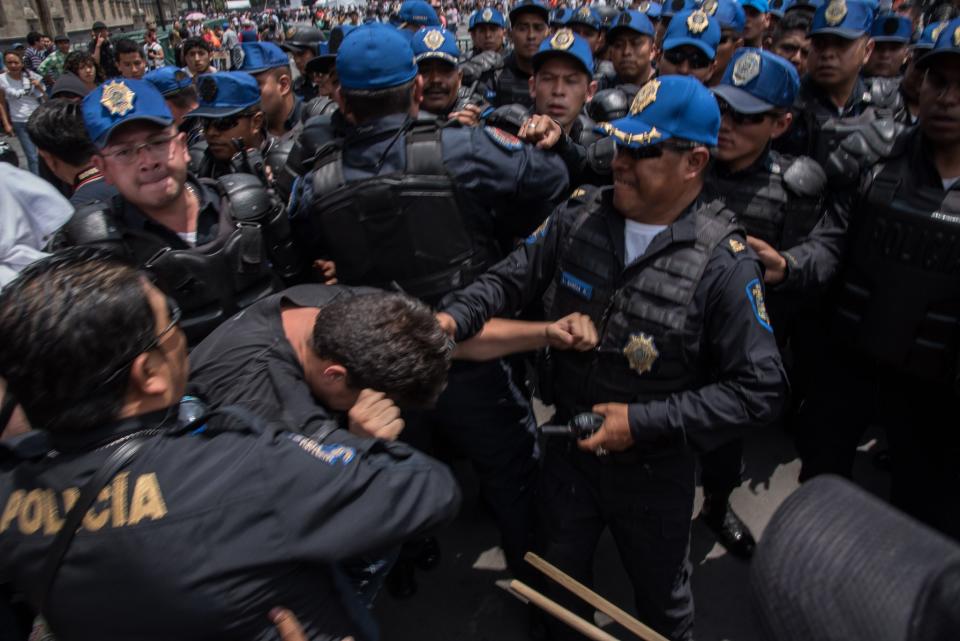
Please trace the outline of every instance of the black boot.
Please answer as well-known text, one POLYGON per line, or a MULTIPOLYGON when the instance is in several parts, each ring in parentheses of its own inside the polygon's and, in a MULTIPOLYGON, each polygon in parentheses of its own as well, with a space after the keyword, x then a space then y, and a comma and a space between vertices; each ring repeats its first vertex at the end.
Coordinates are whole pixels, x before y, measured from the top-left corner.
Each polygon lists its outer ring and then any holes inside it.
POLYGON ((720 543, 733 555, 742 559, 748 559, 752 557, 756 543, 754 538, 747 526, 733 510, 727 497, 706 497, 701 514, 702 520, 715 535, 720 543))

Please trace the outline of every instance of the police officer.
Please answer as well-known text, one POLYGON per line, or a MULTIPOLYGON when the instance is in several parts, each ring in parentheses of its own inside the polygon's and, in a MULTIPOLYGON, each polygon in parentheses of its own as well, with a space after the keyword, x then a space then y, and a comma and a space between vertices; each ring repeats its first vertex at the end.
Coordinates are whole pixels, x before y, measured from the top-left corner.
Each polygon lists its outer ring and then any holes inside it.
MULTIPOLYGON (((618 143, 613 187, 585 190, 560 207, 527 243, 446 302, 441 322, 459 338, 469 337, 488 316, 508 314, 543 297, 547 320, 576 310, 591 316, 599 331, 599 347, 588 353, 552 354, 552 399, 558 410, 554 422, 566 422, 579 412, 599 412, 605 419, 598 433, 578 443, 553 439, 546 444, 541 479, 545 558, 584 583, 591 581, 594 551, 603 529, 609 526, 634 589, 638 618, 671 639, 691 639, 693 614, 687 553, 694 492, 695 450, 710 450, 745 429, 766 424, 777 417, 787 385, 764 304, 760 266, 730 211, 701 192, 712 146, 716 146, 720 116, 714 96, 699 82, 689 77, 663 76, 641 87, 628 116, 604 127, 618 143)), ((571 599, 549 588, 563 604, 571 599)))
MULTIPOLYGON (((715 158, 708 184, 736 215, 752 244, 762 243, 765 248, 788 249, 803 241, 820 218, 826 183, 826 174, 810 157, 790 158, 770 150, 770 142, 789 128, 792 116, 790 112, 799 87, 799 75, 789 62, 769 52, 752 48, 744 48, 737 51, 720 84, 713 88, 722 116, 715 158)), ((743 455, 743 441, 738 439, 700 457, 704 492, 703 520, 730 552, 744 559, 751 556, 755 542, 749 530, 729 504, 730 493, 739 486, 743 455)), ((779 344, 785 346, 789 337, 796 339, 795 325, 810 324, 818 327, 806 313, 803 324, 797 321, 798 301, 771 291, 767 301, 767 310, 779 344)), ((802 342, 797 340, 793 345, 797 362, 807 363, 802 342)), ((792 373, 800 375, 799 367, 792 373)), ((791 376, 796 389, 796 377, 791 376)))
POLYGON ((574 10, 567 20, 565 26, 584 39, 590 48, 592 54, 596 54, 599 49, 603 46, 604 40, 601 31, 601 25, 602 21, 600 15, 596 9, 588 5, 583 5, 574 10))
POLYGON ((270 195, 255 175, 235 174, 214 182, 202 181, 188 174, 185 136, 174 128, 172 116, 159 92, 148 81, 119 79, 103 84, 83 100, 83 116, 86 129, 98 151, 92 160, 120 194, 108 203, 94 203, 81 210, 60 230, 57 246, 88 245, 106 246, 151 271, 165 291, 174 297, 184 311, 183 328, 192 344, 198 341, 221 322, 255 300, 276 291, 280 277, 292 277, 298 264, 293 257, 289 231, 282 204, 270 195))
POLYGON ((806 243, 783 253, 765 252, 766 279, 785 288, 808 291, 838 278, 824 362, 808 403, 799 450, 803 461, 802 479, 826 472, 850 475, 858 438, 871 420, 884 426, 890 446, 893 504, 954 538, 960 538, 960 514, 955 510, 960 494, 956 462, 960 453, 958 433, 944 424, 956 402, 960 340, 958 314, 960 290, 953 260, 958 248, 954 222, 960 218, 956 195, 960 138, 960 19, 954 19, 941 31, 934 47, 917 62, 924 74, 919 94, 919 126, 898 136, 889 155, 867 171, 852 200, 838 199, 827 218, 816 228, 806 243))
POLYGON ((259 84, 261 95, 261 105, 266 118, 267 132, 284 143, 295 139, 302 128, 301 110, 303 102, 293 91, 292 76, 287 55, 278 45, 269 42, 243 43, 244 55, 244 62, 241 70, 254 76, 259 84))
POLYGON ((909 51, 909 46, 913 33, 912 23, 908 18, 890 13, 878 15, 874 20, 871 27, 871 36, 875 44, 873 51, 863 70, 863 74, 869 78, 900 79, 909 51))
POLYGON ((699 8, 692 11, 684 11, 676 14, 667 27, 664 36, 661 55, 658 62, 658 73, 665 75, 689 75, 706 84, 716 69, 716 53, 721 37, 721 28, 717 19, 699 8))
POLYGON ((514 5, 509 14, 510 24, 509 34, 513 49, 504 59, 503 68, 495 72, 489 88, 491 104, 496 107, 511 104, 519 104, 530 107, 533 103, 529 90, 529 79, 533 72, 532 59, 549 33, 548 23, 550 11, 538 0, 521 0, 514 5))
POLYGON ((309 101, 317 96, 316 87, 311 80, 306 70, 307 63, 319 54, 319 47, 323 39, 323 35, 320 30, 313 27, 302 27, 295 30, 293 34, 280 45, 282 49, 290 53, 300 76, 294 81, 293 88, 294 94, 304 101, 309 101))
POLYGON ((190 419, 186 411, 197 403, 181 403, 188 377, 187 342, 179 325, 180 309, 141 273, 118 259, 95 257, 85 248, 44 259, 27 269, 0 297, 0 370, 35 430, 4 446, 0 474, 0 550, 0 576, 11 580, 59 639, 204 638, 274 639, 267 613, 280 602, 296 612, 311 639, 374 638, 369 616, 343 588, 338 562, 386 548, 454 518, 460 494, 447 468, 404 445, 342 435, 322 442, 289 430, 278 416, 267 422, 238 407, 190 419), (203 608, 183 608, 189 602, 203 602, 203 608))
POLYGON ((478 124, 481 117, 489 107, 486 103, 482 94, 477 91, 478 81, 470 86, 462 86, 463 71, 458 68, 457 63, 460 53, 456 40, 456 34, 441 28, 427 27, 414 34, 411 44, 420 77, 423 83, 423 95, 420 106, 422 110, 434 114, 444 121, 454 119, 466 126, 474 126, 478 124))
POLYGON ((491 52, 499 54, 504 53, 504 43, 506 22, 502 13, 493 6, 486 6, 476 10, 470 17, 468 24, 469 33, 473 47, 471 58, 483 52, 491 52))
MULTIPOLYGON (((314 170, 303 177, 291 208, 292 224, 307 259, 333 259, 339 283, 400 289, 431 304, 473 278, 501 255, 494 232, 504 224, 516 235, 535 228, 567 190, 567 173, 557 156, 526 146, 509 134, 494 128, 440 127, 436 118, 414 119, 422 88, 409 42, 388 25, 374 24, 360 26, 342 43, 337 60, 340 112, 352 122, 343 139, 318 158, 314 170)), ((504 364, 495 362, 452 367, 449 384, 434 412, 422 418, 422 425, 434 424, 453 445, 477 463, 481 485, 503 535, 506 556, 513 567, 521 566, 530 524, 529 503, 533 469, 530 409, 514 388, 504 364)))
POLYGON ((656 50, 654 42, 655 28, 645 13, 634 10, 627 10, 618 15, 613 22, 606 36, 607 54, 614 68, 615 74, 612 78, 605 78, 599 86, 604 89, 626 84, 640 86, 652 78, 655 73, 653 66, 656 50))
POLYGON ((743 32, 744 44, 750 47, 759 48, 763 48, 763 40, 769 29, 769 5, 768 0, 743 0, 741 3, 744 11, 746 20, 743 32))
POLYGON ((920 88, 923 78, 923 73, 916 64, 922 55, 933 48, 936 39, 948 23, 943 21, 933 23, 924 28, 919 39, 910 48, 903 76, 900 85, 900 90, 909 115, 908 124, 915 124, 919 106, 918 101, 920 88))

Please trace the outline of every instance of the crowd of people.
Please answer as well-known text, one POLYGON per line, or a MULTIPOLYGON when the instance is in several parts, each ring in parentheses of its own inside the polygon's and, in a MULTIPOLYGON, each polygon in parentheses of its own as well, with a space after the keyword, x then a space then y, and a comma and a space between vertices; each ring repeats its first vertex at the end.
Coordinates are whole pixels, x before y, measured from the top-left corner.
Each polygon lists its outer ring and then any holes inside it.
MULTIPOLYGON (((851 477, 858 445, 868 427, 882 427, 888 447, 876 460, 891 476, 890 506, 954 542, 960 540, 960 434, 949 425, 960 388, 960 20, 952 6, 878 5, 870 0, 690 0, 572 6, 406 0, 177 20, 163 48, 152 28, 139 43, 95 23, 86 47, 38 33, 4 53, 2 128, 21 142, 26 169, 8 147, 0 166, 0 623, 24 638, 39 624, 59 639, 268 639, 288 632, 309 639, 379 639, 371 608, 383 586, 398 600, 416 595, 418 570, 438 564, 444 531, 459 509, 460 487, 442 457, 467 458, 497 528, 509 572, 588 620, 591 612, 555 585, 540 585, 522 560, 529 550, 588 585, 600 536, 608 528, 634 591, 636 616, 671 641, 693 639, 690 538, 696 486, 703 485, 702 519, 729 553, 749 563, 758 541, 729 503, 744 466, 744 440, 762 429, 785 429, 797 443, 802 481, 829 474, 851 477), (533 397, 552 411, 550 435, 536 425, 533 397)), ((551 617, 533 617, 530 633, 537 639, 583 638, 551 617)))

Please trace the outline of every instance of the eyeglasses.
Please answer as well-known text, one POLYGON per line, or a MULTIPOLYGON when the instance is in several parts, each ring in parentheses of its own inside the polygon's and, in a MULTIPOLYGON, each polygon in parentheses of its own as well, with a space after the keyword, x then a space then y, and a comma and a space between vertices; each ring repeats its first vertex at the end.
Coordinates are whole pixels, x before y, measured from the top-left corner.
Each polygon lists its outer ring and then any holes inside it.
POLYGON ((672 49, 664 53, 664 58, 673 65, 678 67, 684 64, 684 62, 688 62, 691 69, 702 69, 708 67, 712 61, 701 51, 684 51, 681 49, 672 49))
POLYGON ((131 162, 137 158, 141 149, 145 149, 150 157, 159 158, 165 155, 169 151, 170 143, 178 136, 178 132, 166 136, 155 138, 139 144, 122 146, 112 151, 105 153, 101 152, 101 156, 108 158, 112 158, 122 163, 131 162))
POLYGON ((229 130, 237 126, 241 119, 250 117, 254 114, 241 112, 218 118, 201 118, 200 120, 205 129, 216 129, 222 132, 229 130))
POLYGON ((134 358, 119 367, 98 385, 102 387, 110 382, 129 368, 134 359, 141 354, 152 351, 158 348, 162 340, 172 331, 176 328, 182 317, 182 310, 173 298, 165 296, 170 322, 159 334, 154 335, 144 348, 138 351, 134 358))
POLYGON ((756 114, 749 114, 737 111, 726 101, 718 100, 718 105, 721 117, 729 115, 736 125, 756 125, 761 123, 769 116, 774 116, 775 112, 768 111, 756 114))
POLYGON ((692 150, 703 145, 693 142, 668 141, 655 145, 651 145, 635 148, 618 145, 616 147, 616 153, 625 155, 635 160, 658 158, 662 156, 665 150, 674 151, 680 153, 692 150))

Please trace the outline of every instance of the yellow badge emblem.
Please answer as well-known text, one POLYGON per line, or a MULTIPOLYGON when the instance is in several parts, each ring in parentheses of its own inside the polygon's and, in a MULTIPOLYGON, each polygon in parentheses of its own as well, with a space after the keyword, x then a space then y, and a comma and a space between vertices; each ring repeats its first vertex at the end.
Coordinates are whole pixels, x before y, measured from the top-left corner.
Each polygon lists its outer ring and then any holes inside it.
POLYGON ((569 198, 573 199, 574 198, 578 198, 586 194, 587 193, 585 188, 580 187, 576 189, 570 194, 569 198))
POLYGON ((957 27, 954 32, 953 35, 953 43, 954 47, 960 47, 960 27, 957 27))
POLYGON ((484 21, 488 21, 492 20, 493 16, 493 13, 491 8, 486 8, 482 13, 482 18, 484 21))
POLYGON ((574 33, 569 29, 564 28, 557 31, 557 33, 551 38, 550 43, 551 48, 555 50, 567 50, 574 44, 574 33))
POLYGON ((423 42, 431 51, 435 51, 443 45, 444 41, 444 37, 441 31, 435 29, 429 31, 424 37, 423 42))
POLYGON ((694 11, 687 17, 686 26, 691 34, 699 34, 705 31, 709 24, 709 17, 703 10, 699 10, 694 11))
POLYGON ((759 54, 755 52, 750 52, 741 56, 734 65, 732 73, 732 81, 735 86, 742 86, 748 83, 754 79, 760 74, 761 68, 761 58, 759 54))
POLYGON ((825 11, 825 19, 828 25, 835 26, 841 23, 847 14, 847 8, 845 0, 831 0, 825 11))
POLYGON ((650 8, 650 0, 645 0, 637 6, 637 10, 643 13, 647 13, 650 8))
POLYGON ((737 240, 732 238, 728 242, 730 249, 735 253, 739 253, 745 250, 745 245, 737 240))
POLYGON ((708 15, 714 17, 718 8, 718 0, 704 0, 700 8, 708 15))
POLYGON ((653 337, 643 332, 638 335, 632 334, 626 346, 624 347, 623 352, 629 363, 629 367, 641 375, 652 370, 653 365, 659 356, 653 337))
POLYGON ((109 112, 112 116, 124 116, 132 110, 135 97, 135 93, 124 83, 119 81, 111 81, 103 85, 102 96, 100 102, 109 112))
POLYGON ((579 17, 588 19, 591 18, 591 13, 589 7, 584 6, 579 9, 578 13, 579 17))
POLYGON ((935 43, 944 29, 948 23, 946 22, 940 22, 938 26, 931 32, 931 36, 934 43, 935 43))
POLYGON ((648 82, 639 90, 631 104, 629 115, 635 115, 641 112, 648 106, 656 101, 657 95, 661 83, 658 79, 653 79, 648 82))

